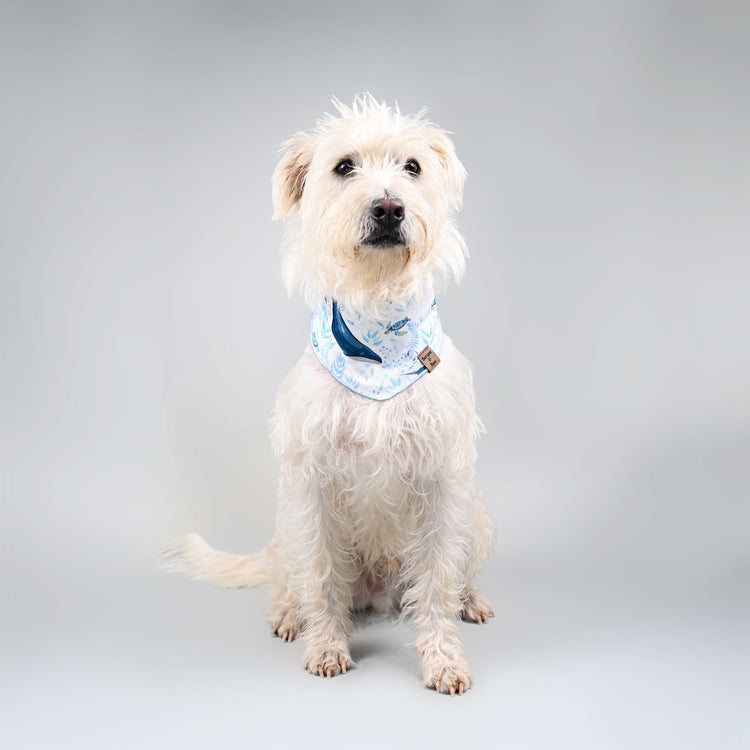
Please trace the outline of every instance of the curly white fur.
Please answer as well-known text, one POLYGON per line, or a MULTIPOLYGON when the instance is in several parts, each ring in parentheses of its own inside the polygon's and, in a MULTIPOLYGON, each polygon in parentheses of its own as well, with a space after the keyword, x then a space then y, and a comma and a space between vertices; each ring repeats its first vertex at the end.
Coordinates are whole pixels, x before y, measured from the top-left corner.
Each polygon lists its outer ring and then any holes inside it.
MULTIPOLYGON (((491 551, 494 527, 474 481, 475 445, 482 425, 475 413, 471 366, 446 337, 439 367, 391 399, 374 402, 338 384, 308 348, 279 391, 272 422, 272 442, 281 467, 277 531, 268 549, 246 558, 214 552, 195 534, 165 549, 169 565, 202 580, 231 587, 271 582, 271 631, 289 641, 302 632, 306 640, 305 664, 310 673, 332 676, 352 666, 349 644, 353 611, 370 607, 382 612, 399 608, 415 625, 424 684, 446 693, 461 693, 472 685, 472 676, 461 651, 457 617, 484 623, 492 613, 484 597, 470 582, 491 551)), ((299 290, 312 307, 328 296, 374 315, 385 300, 424 299, 463 272, 467 251, 451 217, 461 204, 465 173, 446 134, 420 116, 408 117, 364 94, 349 108, 335 101, 340 116, 327 116, 312 135, 300 134, 286 144, 272 182, 276 216, 290 216, 283 273, 290 291, 299 290), (390 247, 373 247, 364 242, 371 225, 370 205, 387 194, 404 203, 403 242, 390 247), (334 169, 344 158, 353 161, 352 173, 343 178, 334 169), (418 176, 403 169, 410 159, 420 164, 418 176)))

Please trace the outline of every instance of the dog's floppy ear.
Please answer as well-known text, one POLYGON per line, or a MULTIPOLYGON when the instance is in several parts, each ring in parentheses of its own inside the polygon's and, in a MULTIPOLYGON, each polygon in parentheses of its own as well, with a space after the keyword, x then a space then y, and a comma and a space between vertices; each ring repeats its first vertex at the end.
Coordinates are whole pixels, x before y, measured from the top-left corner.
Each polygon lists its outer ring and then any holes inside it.
POLYGON ((433 129, 429 136, 429 145, 438 155, 446 173, 446 185, 450 195, 449 200, 451 207, 455 210, 460 209, 463 197, 463 190, 467 172, 457 157, 452 141, 444 132, 438 129, 433 129))
POLYGON ((281 149, 282 156, 274 171, 272 179, 272 191, 274 211, 274 219, 286 217, 298 203, 302 196, 307 172, 312 160, 313 148, 313 138, 307 134, 301 133, 282 144, 281 149))

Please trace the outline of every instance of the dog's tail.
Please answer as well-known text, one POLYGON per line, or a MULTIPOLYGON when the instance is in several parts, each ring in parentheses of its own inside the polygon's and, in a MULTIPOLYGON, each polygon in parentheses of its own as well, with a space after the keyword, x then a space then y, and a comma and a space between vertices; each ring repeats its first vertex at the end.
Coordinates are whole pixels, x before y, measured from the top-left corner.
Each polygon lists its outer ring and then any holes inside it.
POLYGON ((213 550, 199 535, 193 533, 168 544, 161 550, 160 555, 164 569, 175 572, 182 572, 195 579, 223 587, 230 588, 252 587, 264 584, 269 582, 269 555, 267 549, 249 556, 233 555, 213 550))

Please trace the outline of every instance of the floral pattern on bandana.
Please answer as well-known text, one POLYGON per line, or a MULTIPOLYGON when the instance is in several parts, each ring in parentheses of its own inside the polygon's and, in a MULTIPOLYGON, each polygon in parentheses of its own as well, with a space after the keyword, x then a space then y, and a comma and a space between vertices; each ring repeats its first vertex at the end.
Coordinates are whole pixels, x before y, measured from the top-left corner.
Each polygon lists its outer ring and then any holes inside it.
POLYGON ((312 313, 310 325, 310 341, 317 358, 338 382, 360 395, 377 400, 385 400, 395 396, 429 371, 417 357, 425 347, 430 347, 439 357, 443 343, 443 333, 435 301, 425 308, 410 304, 389 303, 384 317, 376 319, 365 316, 331 299, 327 299, 312 313))

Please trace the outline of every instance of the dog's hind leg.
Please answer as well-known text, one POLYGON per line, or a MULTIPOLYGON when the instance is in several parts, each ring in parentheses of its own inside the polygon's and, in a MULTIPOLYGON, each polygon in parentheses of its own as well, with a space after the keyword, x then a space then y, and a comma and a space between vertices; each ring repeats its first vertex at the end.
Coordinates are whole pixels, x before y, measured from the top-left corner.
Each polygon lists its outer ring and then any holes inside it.
POLYGON ((486 597, 480 589, 471 585, 471 581, 488 559, 495 541, 495 527, 493 522, 476 486, 473 487, 473 518, 468 558, 464 580, 466 582, 461 595, 461 605, 460 616, 466 622, 487 623, 489 617, 494 617, 494 613, 486 597))
POLYGON ((462 604, 460 612, 461 617, 465 622, 487 623, 488 619, 495 616, 488 601, 482 591, 478 587, 471 586, 466 588, 462 594, 462 604))
POLYGON ((290 642, 296 638, 302 630, 303 626, 299 616, 299 610, 296 604, 290 603, 274 605, 269 620, 272 635, 280 637, 282 641, 290 642))
POLYGON ((298 599, 294 596, 288 578, 288 572, 279 569, 273 579, 270 594, 272 604, 269 619, 272 635, 280 637, 282 641, 291 642, 303 630, 303 623, 300 616, 298 599))

